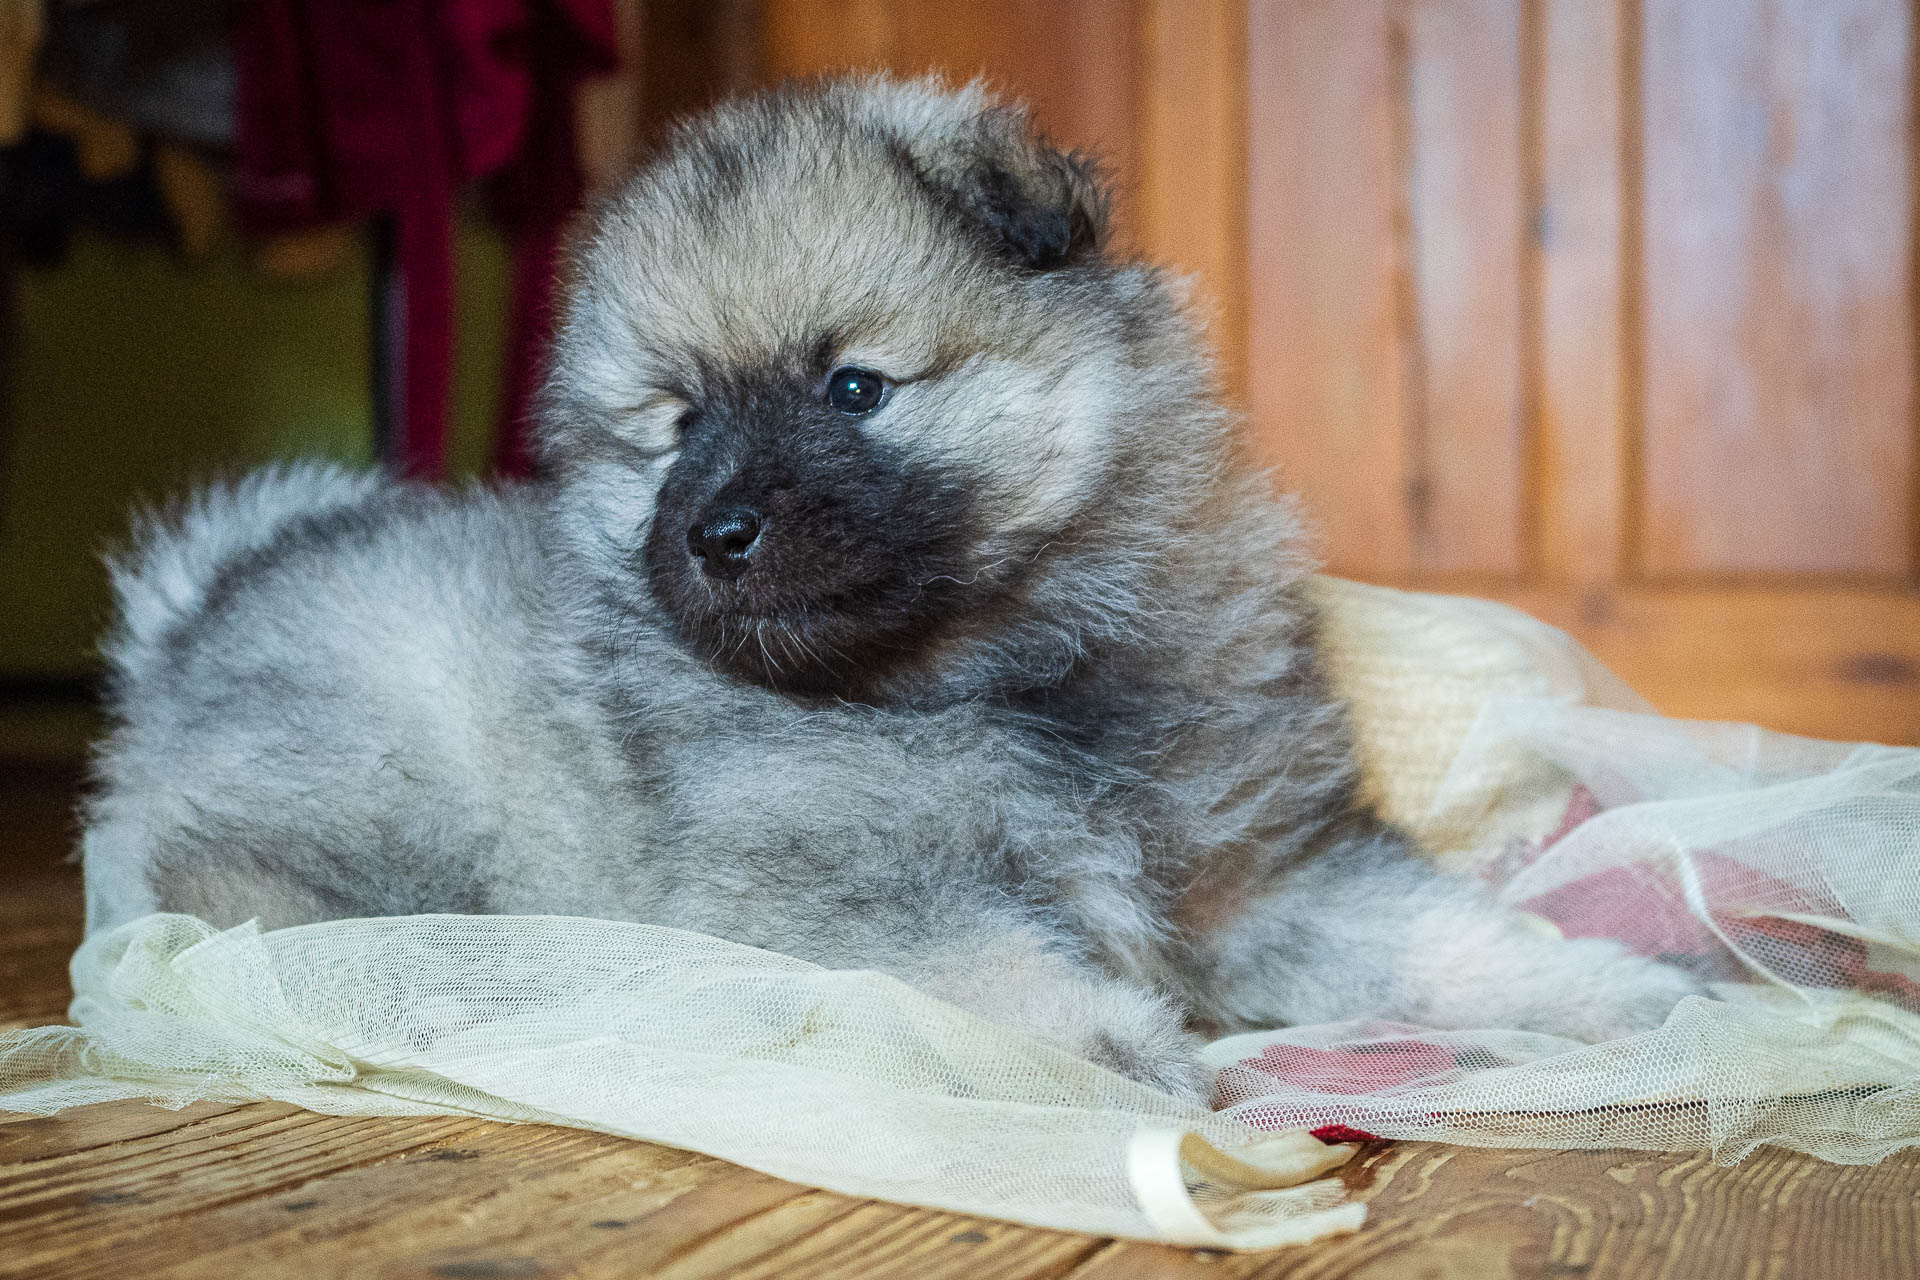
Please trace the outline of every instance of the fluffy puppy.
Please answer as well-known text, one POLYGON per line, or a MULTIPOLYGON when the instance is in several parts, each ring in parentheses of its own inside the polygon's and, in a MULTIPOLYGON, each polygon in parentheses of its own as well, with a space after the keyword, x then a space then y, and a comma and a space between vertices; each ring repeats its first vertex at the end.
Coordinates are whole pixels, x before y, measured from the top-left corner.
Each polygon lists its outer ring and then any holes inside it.
POLYGON ((1092 169, 1034 136, 1021 110, 930 82, 866 80, 781 92, 726 106, 684 128, 603 206, 579 248, 543 410, 544 484, 446 494, 320 466, 283 467, 201 495, 150 529, 115 571, 122 619, 109 641, 116 726, 99 750, 86 857, 91 928, 166 909, 226 924, 421 912, 570 913, 680 925, 835 966, 874 967, 1140 1079, 1188 1094, 1201 1089, 1192 1026, 1238 1029, 1376 1015, 1440 1028, 1501 1025, 1599 1039, 1655 1024, 1691 983, 1606 941, 1545 941, 1471 883, 1439 874, 1358 800, 1350 731, 1319 667, 1294 510, 1235 456, 1212 369, 1174 282, 1107 249, 1106 197, 1092 169))

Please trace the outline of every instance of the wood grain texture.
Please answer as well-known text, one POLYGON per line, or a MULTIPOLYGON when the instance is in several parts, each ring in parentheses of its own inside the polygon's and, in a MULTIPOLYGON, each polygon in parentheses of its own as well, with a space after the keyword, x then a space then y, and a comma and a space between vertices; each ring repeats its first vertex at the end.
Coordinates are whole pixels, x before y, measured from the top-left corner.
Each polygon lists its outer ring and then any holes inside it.
POLYGON ((1409 572, 1415 563, 1415 527, 1405 485, 1416 457, 1406 421, 1410 387, 1401 347, 1404 262, 1396 226, 1399 117, 1387 0, 1321 0, 1287 4, 1269 0, 1248 6, 1248 227, 1250 443, 1257 458, 1279 468, 1282 484, 1306 495, 1324 556, 1336 572, 1362 577, 1409 572))
POLYGON ((1912 42, 1910 5, 1901 0, 1647 0, 1643 33, 1644 163, 1645 570, 1656 575, 1735 571, 1796 571, 1899 575, 1913 571, 1912 42))
POLYGON ((1248 33, 1250 402, 1259 450, 1305 498, 1323 533, 1324 554, 1335 571, 1364 575, 1428 571, 1514 574, 1522 568, 1527 416, 1524 352, 1523 5, 1517 0, 1404 0, 1388 3, 1253 5, 1248 33))
POLYGON ((1344 1176, 1370 1207, 1369 1225, 1355 1235, 1262 1255, 1230 1256, 1079 1236, 815 1192, 704 1157, 590 1133, 471 1120, 352 1120, 312 1116, 267 1104, 174 1114, 136 1104, 106 1104, 65 1117, 59 1139, 48 1140, 46 1120, 0 1126, 0 1136, 30 1131, 34 1150, 0 1149, 0 1276, 16 1277, 481 1277, 546 1276, 853 1280, 857 1277, 1130 1280, 1157 1277, 1377 1278, 1531 1276, 1650 1277, 1848 1276, 1848 1280, 1905 1280, 1920 1242, 1920 1156, 1907 1151, 1873 1167, 1832 1166, 1786 1152, 1765 1151, 1728 1170, 1699 1155, 1625 1152, 1506 1152, 1410 1143, 1372 1143, 1344 1176))
POLYGON ((1196 309, 1206 320, 1229 395, 1244 401, 1247 369, 1246 262, 1247 86, 1245 12, 1243 0, 1145 0, 1143 18, 1139 156, 1135 203, 1135 237, 1145 258, 1196 278, 1196 309))
POLYGON ((1591 0, 1544 0, 1537 79, 1540 106, 1538 171, 1540 187, 1527 231, 1535 254, 1539 298, 1538 400, 1531 501, 1532 567, 1548 581, 1610 580, 1626 566, 1630 412, 1626 354, 1627 194, 1624 145, 1630 124, 1624 113, 1622 5, 1591 0))
POLYGON ((1413 435, 1411 469, 1403 483, 1413 527, 1415 569, 1513 574, 1521 567, 1521 510, 1523 487, 1522 272, 1524 194, 1521 165, 1522 7, 1518 0, 1417 0, 1405 5, 1391 41, 1401 47, 1405 158, 1402 162, 1412 305, 1400 317, 1420 368, 1408 429, 1413 435))
POLYGON ((1567 630, 1666 715, 1743 722, 1807 736, 1906 745, 1920 744, 1920 594, 1869 587, 1679 587, 1511 588, 1486 583, 1483 590, 1567 630))
MULTIPOLYGON (((968 5, 936 4, 906 0, 769 0, 763 5, 760 45, 762 79, 769 81, 833 71, 882 69, 909 75, 934 70, 959 83, 984 75, 995 87, 1030 103, 1041 126, 1065 145, 1095 149, 1128 183, 1137 169, 1141 21, 1136 0, 984 0, 968 5)), ((1121 208, 1131 208, 1130 194, 1123 186, 1121 208)))
POLYGON ((1913 680, 1917 497, 1913 345, 1913 15, 1896 0, 1737 0, 1722 7, 1671 0, 1365 0, 1303 3, 1249 5, 1249 396, 1252 444, 1302 497, 1330 569, 1372 581, 1513 597, 1571 630, 1666 711, 1846 739, 1920 741, 1920 685, 1913 680))
POLYGON ((1360 1275, 1476 1278, 1506 1276, 1655 1277, 1688 1280, 1764 1276, 1899 1276, 1911 1273, 1920 1223, 1919 1163, 1910 1152, 1871 1169, 1831 1166, 1788 1153, 1762 1152, 1734 1170, 1715 1166, 1708 1157, 1622 1152, 1517 1153, 1403 1144, 1369 1153, 1355 1180, 1370 1180, 1371 1229, 1333 1246, 1246 1268, 1244 1275, 1309 1280, 1360 1275))

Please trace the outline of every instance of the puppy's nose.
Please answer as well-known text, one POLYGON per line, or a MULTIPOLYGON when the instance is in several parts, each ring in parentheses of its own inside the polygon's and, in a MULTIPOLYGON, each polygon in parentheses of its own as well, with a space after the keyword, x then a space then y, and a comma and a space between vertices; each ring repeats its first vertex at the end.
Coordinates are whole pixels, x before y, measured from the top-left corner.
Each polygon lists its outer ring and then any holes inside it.
POLYGON ((732 505, 710 508, 689 528, 687 539, 690 552, 700 560, 706 575, 727 580, 735 579, 749 567, 748 553, 760 534, 761 524, 759 514, 749 506, 732 505))

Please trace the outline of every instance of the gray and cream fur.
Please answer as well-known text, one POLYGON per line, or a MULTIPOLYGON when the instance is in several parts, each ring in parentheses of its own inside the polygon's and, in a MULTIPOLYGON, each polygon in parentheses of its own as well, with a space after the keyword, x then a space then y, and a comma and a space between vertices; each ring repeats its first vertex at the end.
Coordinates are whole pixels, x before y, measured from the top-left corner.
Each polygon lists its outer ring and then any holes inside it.
POLYGON ((1600 1038, 1656 1023, 1692 983, 1607 942, 1544 940, 1468 882, 1441 875, 1360 803, 1349 728, 1319 666, 1295 511, 1236 456, 1213 372, 1176 282, 1109 249, 1100 179, 977 90, 880 80, 826 84, 730 104, 675 133, 655 161, 604 202, 578 248, 541 420, 548 480, 525 487, 445 493, 317 465, 281 467, 206 493, 149 527, 116 570, 122 620, 109 641, 116 726, 99 750, 85 855, 91 928, 166 909, 225 924, 421 912, 580 914, 674 924, 844 967, 874 967, 1144 1080, 1197 1090, 1194 1032, 1376 1015, 1440 1027, 1505 1026, 1600 1038))

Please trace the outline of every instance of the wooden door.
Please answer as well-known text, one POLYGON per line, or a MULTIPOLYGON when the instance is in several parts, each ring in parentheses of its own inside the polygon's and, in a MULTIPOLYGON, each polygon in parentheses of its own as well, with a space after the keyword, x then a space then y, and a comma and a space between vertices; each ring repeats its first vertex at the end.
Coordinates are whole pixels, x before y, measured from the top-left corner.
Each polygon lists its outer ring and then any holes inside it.
POLYGON ((925 0, 765 0, 755 26, 760 78, 856 66, 991 75, 1068 141, 1104 150, 1123 179, 1121 210, 1134 243, 1203 280, 1231 382, 1247 407, 1249 447, 1306 497, 1331 571, 1378 582, 1497 596, 1567 628, 1665 711, 1842 738, 1920 742, 1920 449, 1915 449, 1914 20, 1910 0, 1008 0, 958 6, 925 0))

